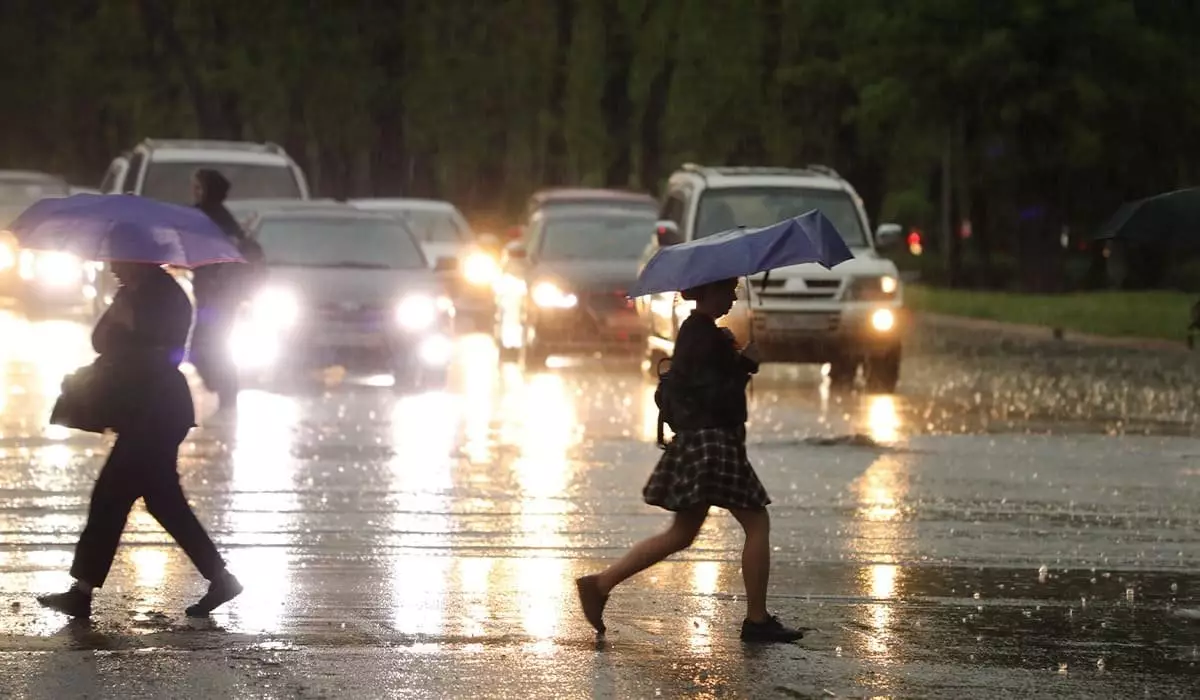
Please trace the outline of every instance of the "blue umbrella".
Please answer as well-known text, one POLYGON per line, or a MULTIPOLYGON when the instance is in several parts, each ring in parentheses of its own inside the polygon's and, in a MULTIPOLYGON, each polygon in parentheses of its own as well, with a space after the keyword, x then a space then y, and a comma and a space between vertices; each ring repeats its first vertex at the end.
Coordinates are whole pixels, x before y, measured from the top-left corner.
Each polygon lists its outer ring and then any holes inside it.
POLYGON ((746 276, 778 268, 805 263, 816 263, 828 268, 854 258, 852 253, 830 220, 817 209, 763 228, 731 230, 688 242, 661 248, 648 262, 628 296, 635 297, 669 291, 681 291, 719 280, 746 276))
POLYGON ((69 252, 86 260, 136 262, 191 268, 217 263, 245 261, 235 244, 207 215, 196 209, 131 195, 76 194, 68 197, 43 199, 30 206, 11 224, 10 229, 23 248, 69 252))

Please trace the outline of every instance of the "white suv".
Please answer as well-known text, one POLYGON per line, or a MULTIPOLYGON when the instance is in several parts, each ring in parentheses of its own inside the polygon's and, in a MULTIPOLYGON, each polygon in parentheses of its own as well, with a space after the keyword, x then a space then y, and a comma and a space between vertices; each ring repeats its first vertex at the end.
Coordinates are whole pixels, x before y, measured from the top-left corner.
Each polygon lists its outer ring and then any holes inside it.
POLYGON ((100 189, 104 193, 130 193, 183 205, 192 205, 191 177, 197 168, 219 169, 231 183, 229 199, 310 199, 309 189, 303 172, 282 147, 272 143, 263 143, 205 140, 176 140, 146 139, 129 152, 115 158, 104 176, 100 189))
MULTIPOLYGON (((688 163, 670 177, 663 200, 656 235, 643 255, 642 266, 660 246, 689 241, 740 226, 750 228, 765 226, 818 208, 835 224, 856 257, 829 270, 814 264, 797 265, 753 276, 747 289, 739 290, 740 302, 722 322, 743 341, 755 339, 766 362, 828 363, 831 382, 842 385, 852 384, 861 364, 869 391, 891 394, 898 383, 903 332, 906 325, 899 274, 893 262, 876 254, 876 246, 890 246, 899 240, 900 227, 886 223, 871 237, 861 200, 851 185, 830 168, 815 165, 797 169, 754 167, 702 167, 688 163)), ((675 333, 692 306, 674 294, 645 296, 636 302, 649 331, 647 351, 653 369, 660 358, 672 355, 675 333)))

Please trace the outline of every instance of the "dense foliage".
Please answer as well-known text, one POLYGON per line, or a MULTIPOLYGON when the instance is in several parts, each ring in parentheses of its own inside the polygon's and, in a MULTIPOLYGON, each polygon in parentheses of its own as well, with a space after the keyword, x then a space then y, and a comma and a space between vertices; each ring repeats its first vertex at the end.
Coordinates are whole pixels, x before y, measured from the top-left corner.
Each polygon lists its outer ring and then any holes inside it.
POLYGON ((330 195, 408 193, 448 197, 476 216, 498 224, 537 186, 561 182, 656 189, 679 162, 796 165, 822 161, 854 181, 873 215, 937 233, 970 219, 973 233, 939 255, 987 271, 1002 257, 1018 259, 1026 287, 1052 287, 1062 262, 1061 233, 1090 232, 1124 200, 1200 182, 1200 2, 1185 0, 366 0, 4 0, 0 36, 4 105, 0 112, 0 166, 57 170, 84 184, 94 184, 112 156, 147 135, 272 139, 285 145, 304 165, 319 192, 330 195))

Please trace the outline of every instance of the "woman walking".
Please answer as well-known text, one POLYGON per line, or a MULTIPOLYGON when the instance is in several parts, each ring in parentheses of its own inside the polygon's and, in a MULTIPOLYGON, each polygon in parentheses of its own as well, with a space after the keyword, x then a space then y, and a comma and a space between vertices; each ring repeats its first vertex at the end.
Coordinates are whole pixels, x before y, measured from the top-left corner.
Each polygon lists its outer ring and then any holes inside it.
POLYGON ((730 332, 717 327, 716 320, 728 313, 736 299, 737 278, 708 284, 683 292, 683 297, 696 303, 694 312, 681 324, 670 369, 659 388, 660 407, 675 433, 643 490, 644 502, 674 512, 674 519, 667 531, 637 543, 624 557, 601 573, 582 577, 575 581, 584 615, 600 635, 606 632, 602 614, 611 591, 622 582, 692 544, 713 506, 729 510, 746 532, 741 564, 747 599, 747 613, 741 629, 741 639, 748 642, 792 642, 802 637, 804 632, 784 626, 766 607, 770 560, 768 496, 747 458, 745 446, 746 384, 758 368, 758 350, 752 343, 739 352, 730 332))
MULTIPOLYGON (((218 395, 220 412, 235 410, 239 388, 237 369, 229 347, 229 340, 239 307, 245 296, 243 281, 247 266, 239 263, 206 265, 193 272, 193 288, 196 301, 196 320, 192 340, 190 357, 206 388, 218 395)), ((230 182, 217 170, 201 168, 193 175, 193 193, 196 208, 204 212, 241 249, 248 238, 224 203, 230 190, 230 182)))
POLYGON ((75 582, 66 592, 38 597, 42 605, 76 618, 90 617, 93 591, 105 585, 127 517, 136 499, 142 498, 148 511, 178 543, 210 585, 207 594, 185 612, 190 616, 204 616, 242 592, 242 586, 227 569, 215 546, 189 506, 180 485, 177 470, 178 447, 195 424, 191 394, 185 376, 177 369, 183 358, 193 311, 185 293, 170 275, 157 265, 114 262, 111 267, 121 284, 112 304, 93 330, 92 343, 100 358, 86 369, 86 379, 68 380, 51 422, 100 431, 110 427, 118 437, 96 481, 90 500, 87 522, 79 540, 70 572, 75 582))

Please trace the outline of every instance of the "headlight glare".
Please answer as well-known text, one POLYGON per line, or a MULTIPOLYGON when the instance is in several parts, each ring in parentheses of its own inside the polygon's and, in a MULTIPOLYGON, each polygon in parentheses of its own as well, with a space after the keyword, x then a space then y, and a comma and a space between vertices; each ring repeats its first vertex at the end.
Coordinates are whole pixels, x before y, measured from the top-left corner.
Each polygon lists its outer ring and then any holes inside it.
POLYGON ((263 291, 253 300, 251 309, 256 321, 277 328, 285 328, 294 325, 300 317, 300 304, 296 295, 285 289, 271 288, 263 291))
POLYGON ((894 276, 886 275, 877 277, 858 277, 851 280, 846 290, 845 299, 852 301, 884 301, 893 299, 899 287, 898 281, 894 276))
POLYGON ((871 324, 874 329, 879 332, 884 333, 891 331, 895 326, 895 314, 889 309, 878 309, 871 315, 871 324))
POLYGON ((566 292, 552 282, 544 281, 533 286, 531 295, 534 302, 538 307, 547 308, 569 309, 576 306, 578 302, 577 295, 566 292))
POLYGON ((83 260, 69 253, 57 251, 40 251, 35 254, 33 263, 34 277, 40 282, 55 286, 62 286, 82 282, 83 276, 83 260))
POLYGON ((470 284, 478 286, 486 286, 494 283, 499 273, 499 266, 493 257, 481 251, 476 251, 471 253, 463 260, 462 269, 464 277, 470 284))
POLYGON ((423 330, 433 326, 437 318, 438 306, 434 299, 426 295, 414 294, 402 299, 396 309, 396 319, 401 326, 409 330, 423 330))

